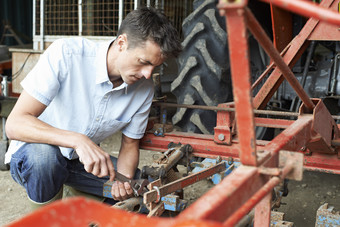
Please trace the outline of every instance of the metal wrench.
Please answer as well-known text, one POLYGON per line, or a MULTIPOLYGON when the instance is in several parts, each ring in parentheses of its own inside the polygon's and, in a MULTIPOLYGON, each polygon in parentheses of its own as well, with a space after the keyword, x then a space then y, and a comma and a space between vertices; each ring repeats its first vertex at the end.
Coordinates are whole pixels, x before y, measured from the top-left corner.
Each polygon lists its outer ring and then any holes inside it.
POLYGON ((127 177, 115 170, 115 180, 117 180, 121 182, 128 182, 130 185, 133 191, 135 196, 143 195, 146 190, 144 190, 149 183, 149 181, 145 179, 140 179, 134 180, 136 179, 131 179, 127 177))

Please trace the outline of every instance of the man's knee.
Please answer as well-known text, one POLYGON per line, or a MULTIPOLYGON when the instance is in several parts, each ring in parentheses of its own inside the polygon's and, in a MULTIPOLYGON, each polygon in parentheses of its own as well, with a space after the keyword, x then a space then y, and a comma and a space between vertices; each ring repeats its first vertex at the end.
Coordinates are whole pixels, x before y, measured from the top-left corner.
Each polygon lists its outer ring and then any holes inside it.
POLYGON ((44 144, 27 144, 21 148, 12 156, 11 165, 11 172, 14 179, 19 183, 23 185, 29 181, 39 182, 43 182, 48 179, 52 180, 57 177, 58 178, 67 178, 67 162, 61 153, 58 147, 50 145, 44 144))
POLYGON ((11 162, 11 172, 14 179, 25 187, 30 199, 37 202, 44 202, 50 200, 60 189, 67 178, 68 177, 67 162, 57 146, 42 144, 27 144, 16 152, 13 156, 11 162), (14 169, 12 169, 13 164, 14 169))
POLYGON ((54 146, 46 144, 27 144, 25 150, 25 160, 26 164, 30 166, 30 168, 31 168, 39 172, 48 171, 46 172, 52 171, 56 170, 54 169, 66 168, 67 163, 65 159, 62 155, 59 148, 56 146, 54 146))

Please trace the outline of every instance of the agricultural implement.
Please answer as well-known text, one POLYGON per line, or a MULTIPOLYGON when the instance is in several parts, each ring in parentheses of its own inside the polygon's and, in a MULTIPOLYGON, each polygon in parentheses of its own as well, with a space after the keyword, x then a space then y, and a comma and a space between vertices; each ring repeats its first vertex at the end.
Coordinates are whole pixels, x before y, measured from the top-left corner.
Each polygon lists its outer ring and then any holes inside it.
MULTIPOLYGON (((310 98, 294 74, 291 69, 313 40, 340 40, 340 16, 338 12, 339 0, 324 0, 318 5, 304 0, 260 0, 274 6, 285 9, 310 18, 296 37, 279 53, 247 5, 247 0, 220 0, 218 6, 220 14, 226 18, 234 102, 230 103, 221 103, 217 106, 206 106, 168 103, 157 100, 153 105, 160 107, 162 114, 167 107, 187 108, 217 111, 217 121, 213 135, 169 131, 166 123, 162 117, 158 122, 154 121, 154 129, 147 132, 141 142, 141 148, 160 151, 165 153, 155 164, 145 168, 144 175, 153 179, 143 197, 137 203, 145 204, 149 212, 149 216, 160 216, 165 209, 167 201, 172 201, 173 207, 183 211, 174 218, 148 218, 142 215, 111 208, 102 204, 80 198, 56 202, 14 223, 10 226, 35 225, 47 226, 45 223, 81 226, 235 226, 246 215, 254 209, 254 226, 270 226, 273 189, 286 179, 303 180, 303 169, 340 174, 339 127, 336 122, 339 118, 330 114, 322 99, 318 98, 310 98), (199 180, 221 172, 228 175, 195 202, 188 207, 178 196, 165 196, 199 180), (285 79, 294 90, 301 101, 298 113, 268 110, 263 110, 285 79), (257 80, 251 85, 251 71, 248 41, 248 29, 268 55, 272 62, 257 80), (190 161, 192 157, 209 158, 217 161, 211 165, 183 178, 176 178, 167 182, 163 179, 170 172, 173 177, 177 173, 172 170, 181 161, 185 166, 196 165, 190 161), (269 141, 256 139, 255 127, 277 128, 283 130, 273 139, 269 141), (252 91, 266 78, 262 86, 254 97, 252 91), (167 160, 164 165, 162 158, 167 160)), ((110 197, 108 190, 104 188, 104 195, 110 197)), ((332 87, 336 87, 336 79, 332 87)), ((199 163, 198 168, 205 164, 199 163)))

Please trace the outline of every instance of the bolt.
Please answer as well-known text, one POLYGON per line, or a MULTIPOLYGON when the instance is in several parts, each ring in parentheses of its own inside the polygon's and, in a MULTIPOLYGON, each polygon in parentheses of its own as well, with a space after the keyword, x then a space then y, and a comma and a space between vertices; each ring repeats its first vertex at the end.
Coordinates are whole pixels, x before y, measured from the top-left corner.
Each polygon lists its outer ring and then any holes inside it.
POLYGON ((224 141, 225 137, 224 134, 220 134, 219 133, 218 138, 220 141, 224 141))
POLYGON ((219 155, 216 159, 216 162, 219 163, 223 160, 222 159, 219 155))

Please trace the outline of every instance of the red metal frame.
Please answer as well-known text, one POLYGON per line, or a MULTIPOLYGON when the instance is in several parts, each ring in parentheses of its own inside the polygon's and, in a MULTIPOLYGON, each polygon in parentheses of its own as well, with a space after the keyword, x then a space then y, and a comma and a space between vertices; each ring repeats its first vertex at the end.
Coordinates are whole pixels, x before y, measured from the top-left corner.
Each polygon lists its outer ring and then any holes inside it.
MULTIPOLYGON (((248 9, 246 0, 220 0, 219 7, 221 14, 226 16, 234 97, 235 112, 235 119, 229 114, 218 112, 218 118, 216 132, 225 135, 220 137, 185 133, 166 133, 164 137, 158 137, 148 134, 141 140, 141 147, 147 149, 166 150, 169 142, 188 144, 192 145, 194 155, 205 157, 214 157, 219 156, 226 158, 233 157, 240 160, 243 165, 239 167, 174 219, 146 219, 142 216, 113 209, 109 211, 106 206, 88 201, 72 200, 68 203, 62 202, 47 207, 22 221, 19 225, 26 225, 33 224, 38 227, 39 220, 46 226, 45 220, 52 222, 54 211, 57 210, 58 223, 74 220, 81 224, 96 220, 100 225, 113 224, 132 226, 185 226, 189 224, 193 226, 222 226, 232 226, 236 223, 255 206, 255 226, 270 226, 270 211, 271 189, 286 177, 297 179, 302 172, 302 162, 306 168, 340 174, 340 163, 338 159, 338 150, 331 146, 331 141, 339 138, 339 130, 331 116, 320 100, 309 98, 299 84, 290 69, 307 46, 307 41, 320 19, 340 25, 340 15, 302 0, 261 0, 306 15, 311 15, 318 19, 309 19, 302 31, 288 46, 280 55, 266 37, 256 20, 248 9), (260 109, 264 107, 282 82, 285 76, 305 104, 301 106, 298 119, 294 121, 254 118, 254 107, 260 109), (251 94, 249 58, 247 39, 247 27, 263 46, 277 66, 253 101, 251 94), (271 141, 256 141, 254 128, 256 123, 264 124, 271 127, 282 127, 286 129, 271 141), (235 130, 236 121, 237 137, 230 137, 235 130), (60 214, 65 214, 72 219, 60 218, 60 214), (282 151, 290 151, 288 156, 282 151), (327 154, 319 152, 327 150, 327 154), (222 141, 227 137, 227 142, 222 141), (78 216, 74 214, 76 209, 78 216)), ((323 0, 320 5, 326 8, 330 7, 334 0, 323 0)))

